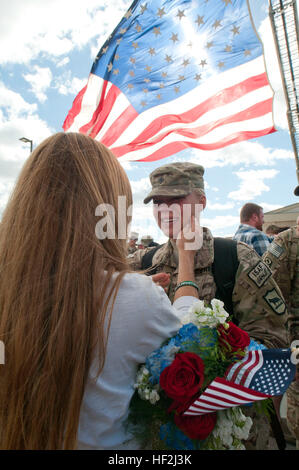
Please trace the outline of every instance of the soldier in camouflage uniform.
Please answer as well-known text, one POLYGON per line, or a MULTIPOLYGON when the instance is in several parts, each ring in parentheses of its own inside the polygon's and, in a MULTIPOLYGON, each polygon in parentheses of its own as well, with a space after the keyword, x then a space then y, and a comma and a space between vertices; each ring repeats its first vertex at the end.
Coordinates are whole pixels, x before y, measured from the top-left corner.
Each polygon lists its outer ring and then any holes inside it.
MULTIPOLYGON (((281 290, 285 299, 288 308, 287 325, 288 340, 290 345, 299 346, 299 238, 298 227, 293 227, 277 235, 275 239, 267 250, 263 256, 263 260, 273 272, 275 279, 281 290)), ((297 364, 296 380, 292 383, 287 392, 287 423, 288 427, 295 437, 297 450, 299 447, 299 367, 297 364)), ((299 357, 299 354, 297 354, 297 361, 299 357)))
MULTIPOLYGON (((232 293, 232 312, 234 321, 243 329, 249 333, 252 339, 259 341, 269 348, 285 347, 287 343, 285 326, 286 314, 286 306, 281 292, 273 278, 272 272, 252 248, 241 242, 231 242, 237 245, 238 266, 232 293)), ((206 203, 203 178, 204 168, 199 165, 186 162, 165 165, 154 170, 150 176, 152 190, 144 200, 145 205, 153 198, 154 208, 161 202, 169 203, 166 198, 182 204, 196 201, 204 207, 206 203)), ((210 229, 203 227, 203 246, 197 253, 195 259, 195 277, 199 290, 199 297, 209 302, 216 296, 216 285, 212 267, 214 259, 214 241, 210 229)), ((178 258, 174 233, 175 217, 174 215, 168 231, 169 240, 156 251, 152 259, 152 266, 156 266, 156 273, 165 272, 170 274, 170 283, 168 287, 168 297, 173 301, 178 272, 178 258)), ((274 439, 270 438, 270 427, 264 416, 260 418, 255 416, 254 412, 248 408, 246 414, 254 416, 254 424, 247 449, 277 449, 274 439)), ((136 251, 129 259, 134 271, 143 269, 142 259, 152 248, 136 251)), ((158 224, 162 228, 161 221, 156 217, 158 224)))
MULTIPOLYGON (((241 242, 237 242, 237 255, 239 263, 236 275, 232 298, 233 304, 233 314, 240 327, 247 331, 253 339, 260 341, 268 347, 286 347, 286 331, 284 326, 286 318, 286 306, 280 290, 273 278, 271 270, 260 258, 252 248, 241 242)), ((200 194, 204 196, 203 166, 187 163, 168 164, 158 168, 149 176, 153 187, 153 189, 144 201, 146 203, 161 196, 177 197, 184 197, 198 190, 198 199, 202 201, 200 194)), ((216 296, 216 286, 212 270, 212 264, 214 260, 214 254, 213 237, 209 229, 203 227, 203 244, 201 249, 197 252, 195 260, 195 277, 198 285, 201 298, 209 302, 216 296)), ((152 260, 152 265, 157 267, 156 272, 165 272, 170 274, 170 282, 167 293, 171 301, 173 300, 178 270, 178 260, 175 239, 169 238, 168 242, 160 247, 155 253, 152 260)), ((142 270, 142 258, 151 248, 146 248, 135 252, 129 259, 134 270, 142 270)))
POLYGON ((138 233, 134 232, 131 232, 127 246, 128 255, 131 255, 136 252, 138 248, 137 249, 136 243, 138 239, 138 233))

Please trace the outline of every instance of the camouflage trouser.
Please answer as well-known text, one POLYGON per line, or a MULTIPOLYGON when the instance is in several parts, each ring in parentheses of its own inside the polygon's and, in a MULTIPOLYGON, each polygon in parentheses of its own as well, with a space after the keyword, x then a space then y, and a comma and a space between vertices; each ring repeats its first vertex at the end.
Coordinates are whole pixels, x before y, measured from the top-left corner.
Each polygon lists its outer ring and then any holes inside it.
POLYGON ((245 415, 251 417, 253 423, 250 432, 248 440, 245 442, 245 446, 246 450, 278 450, 277 444, 272 432, 271 426, 268 418, 264 415, 258 414, 253 405, 249 407, 242 407, 242 410, 245 415))
POLYGON ((287 424, 289 429, 295 437, 296 441, 296 448, 299 449, 299 382, 292 382, 286 393, 287 393, 287 424))

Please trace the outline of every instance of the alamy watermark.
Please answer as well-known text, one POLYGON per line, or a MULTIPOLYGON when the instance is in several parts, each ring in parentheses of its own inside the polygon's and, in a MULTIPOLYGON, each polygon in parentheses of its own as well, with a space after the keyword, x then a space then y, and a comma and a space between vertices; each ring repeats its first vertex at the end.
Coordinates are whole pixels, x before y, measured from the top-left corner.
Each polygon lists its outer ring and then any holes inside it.
MULTIPOLYGON (((200 214, 203 209, 203 204, 174 204, 168 205, 164 203, 162 204, 153 204, 153 210, 154 216, 158 224, 165 235, 175 239, 179 239, 183 236, 186 240, 185 249, 190 250, 198 249, 202 246, 203 234, 203 229, 199 226, 200 214), (194 215, 195 221, 194 231, 191 227, 191 216, 194 215)), ((103 203, 97 206, 95 210, 95 215, 102 218, 96 223, 95 231, 97 238, 101 240, 108 239, 129 239, 129 228, 127 224, 128 217, 132 217, 133 209, 133 205, 127 206, 125 196, 118 196, 117 218, 116 222, 116 209, 110 204, 103 203)))

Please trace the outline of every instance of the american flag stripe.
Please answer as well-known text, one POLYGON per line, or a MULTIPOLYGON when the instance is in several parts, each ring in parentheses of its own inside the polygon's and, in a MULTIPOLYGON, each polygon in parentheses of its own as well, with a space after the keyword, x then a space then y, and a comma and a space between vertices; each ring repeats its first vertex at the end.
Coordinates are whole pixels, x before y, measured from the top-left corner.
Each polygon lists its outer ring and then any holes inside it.
POLYGON ((113 125, 108 128, 106 132, 106 128, 109 125, 103 127, 104 134, 101 142, 108 147, 111 147, 118 138, 126 129, 136 118, 138 114, 132 106, 130 105, 117 117, 113 123, 113 125))
POLYGON ((80 130, 85 124, 90 122, 93 117, 93 115, 98 106, 100 99, 102 95, 98 93, 99 87, 102 85, 103 81, 101 78, 93 74, 90 74, 86 87, 82 89, 75 99, 72 107, 63 125, 65 131, 75 132, 79 132, 80 130))
POLYGON ((249 373, 253 372, 255 373, 258 369, 262 367, 263 363, 263 356, 260 350, 254 351, 249 351, 244 358, 240 361, 232 365, 227 371, 225 376, 227 380, 239 384, 244 385, 248 382, 247 380, 249 373))
MULTIPOLYGON (((158 116, 155 120, 152 116, 148 116, 150 121, 148 126, 142 126, 142 131, 132 143, 139 142, 146 142, 148 138, 152 137, 167 126, 167 129, 173 130, 179 124, 183 123, 192 126, 200 119, 204 123, 213 122, 218 115, 220 107, 224 116, 229 116, 243 108, 245 110, 248 106, 248 98, 247 94, 251 93, 250 99, 254 98, 258 102, 266 97, 272 98, 272 91, 263 89, 267 86, 267 79, 264 72, 251 78, 247 78, 232 85, 219 92, 214 93, 210 96, 207 95, 200 97, 204 100, 194 108, 194 98, 199 96, 199 89, 196 93, 192 91, 185 95, 185 99, 183 103, 181 98, 175 101, 171 107, 173 114, 169 114, 170 106, 162 106, 158 111, 158 116), (188 99, 190 108, 186 112, 186 103, 188 99), (163 107, 168 113, 161 114, 163 107), (259 90, 254 95, 252 94, 255 90, 259 90), (175 105, 182 106, 181 110, 175 105), (230 105, 229 107, 224 105, 230 105)), ((124 135, 119 139, 119 143, 126 142, 128 136, 124 135)), ((145 119, 145 114, 142 119, 145 119)))
POLYGON ((242 405, 267 398, 269 395, 245 388, 245 387, 227 381, 221 378, 216 378, 207 388, 203 394, 183 413, 187 415, 200 415, 228 408, 230 407, 242 405))
POLYGON ((116 86, 91 73, 87 87, 75 101, 72 109, 64 125, 64 130, 84 132, 109 146, 116 156, 123 160, 153 161, 159 158, 163 158, 186 147, 192 147, 208 150, 217 149, 235 142, 274 132, 272 116, 272 102, 273 94, 267 80, 262 56, 222 73, 202 85, 167 103, 150 108, 138 114, 126 97, 116 86), (95 93, 95 89, 103 91, 95 93))
MULTIPOLYGON (((216 150, 235 143, 250 139, 257 138, 263 135, 268 134, 274 131, 273 125, 261 132, 257 131, 237 132, 223 139, 218 141, 217 144, 200 144, 190 143, 182 141, 170 142, 157 149, 154 153, 153 151, 149 156, 136 160, 139 161, 152 162, 169 156, 174 154, 189 147, 198 148, 202 150, 216 150)), ((130 156, 126 156, 126 160, 131 161, 130 156)))
POLYGON ((112 111, 115 103, 119 96, 122 97, 121 91, 110 83, 103 80, 103 92, 97 108, 94 114, 92 119, 89 123, 84 126, 80 128, 80 132, 86 133, 92 137, 96 137, 99 132, 102 128, 108 117, 112 111))
POLYGON ((244 371, 243 376, 239 382, 241 386, 247 387, 249 386, 252 380, 252 379, 258 370, 262 368, 264 362, 263 360, 263 356, 262 352, 258 350, 259 351, 255 351, 255 361, 253 360, 251 364, 245 367, 244 371))
MULTIPOLYGON (((246 128, 256 124, 259 117, 264 121, 264 113, 267 109, 270 115, 272 110, 272 100, 267 100, 229 117, 217 120, 196 128, 181 127, 176 130, 176 138, 181 140, 191 146, 206 149, 218 148, 219 143, 222 147, 224 142, 223 138, 227 136, 228 128, 230 126, 232 130, 231 132, 236 131, 240 128, 239 135, 241 132, 241 128, 246 128), (256 119, 254 124, 247 120, 250 115, 251 120, 256 119), (201 143, 196 141, 196 139, 201 139, 201 143), (215 139, 213 132, 217 135, 215 139), (214 141, 218 138, 218 142, 212 142, 214 141)), ((129 153, 138 150, 138 154, 146 149, 150 148, 152 154, 157 146, 165 145, 167 141, 173 139, 172 133, 174 128, 172 128, 155 138, 151 138, 150 142, 140 143, 143 140, 138 140, 128 145, 121 147, 112 147, 112 150, 116 156, 129 155, 129 153)), ((270 124, 270 130, 272 129, 270 124)), ((232 132, 230 135, 233 136, 232 132)))
POLYGON ((82 101, 85 96, 86 91, 88 86, 88 83, 78 94, 75 99, 73 103, 73 105, 66 118, 63 126, 65 130, 66 129, 76 128, 76 125, 74 125, 74 122, 77 117, 80 113, 82 108, 82 101))

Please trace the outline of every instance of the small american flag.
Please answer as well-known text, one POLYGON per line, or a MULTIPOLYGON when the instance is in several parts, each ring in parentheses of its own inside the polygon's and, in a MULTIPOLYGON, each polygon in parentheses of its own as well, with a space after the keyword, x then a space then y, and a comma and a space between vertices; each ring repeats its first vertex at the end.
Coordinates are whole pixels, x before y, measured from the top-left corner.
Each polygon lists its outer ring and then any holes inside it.
POLYGON ((154 161, 166 157, 189 147, 205 150, 215 150, 240 141, 258 137, 273 132, 272 107, 273 93, 269 85, 264 64, 262 46, 252 25, 246 0, 154 0, 150 2, 135 0, 119 24, 101 48, 93 64, 87 84, 76 97, 63 125, 64 130, 84 133, 100 141, 112 150, 115 155, 123 160, 154 161))
POLYGON ((267 350, 250 351, 242 360, 230 366, 226 373, 224 378, 217 377, 183 414, 196 416, 237 406, 243 405, 277 395, 281 395, 287 390, 295 375, 296 366, 291 362, 291 351, 280 349, 271 349, 267 350))

